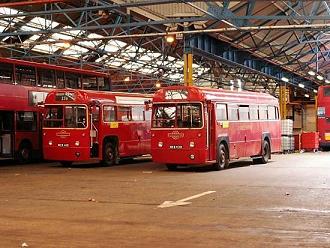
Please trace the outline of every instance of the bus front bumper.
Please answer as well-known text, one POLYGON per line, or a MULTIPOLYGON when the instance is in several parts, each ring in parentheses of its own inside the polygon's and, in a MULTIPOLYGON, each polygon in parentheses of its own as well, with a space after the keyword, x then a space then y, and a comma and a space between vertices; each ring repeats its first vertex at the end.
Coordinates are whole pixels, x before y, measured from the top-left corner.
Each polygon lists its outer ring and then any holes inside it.
POLYGON ((153 149, 151 150, 152 156, 153 161, 157 163, 166 164, 190 165, 204 165, 208 163, 207 156, 207 151, 205 150, 179 150, 181 151, 175 150, 163 149, 159 148, 161 149, 153 149))
POLYGON ((46 160, 59 161, 73 161, 71 162, 80 161, 86 161, 90 160, 90 148, 88 147, 70 147, 56 148, 49 146, 45 147, 44 148, 44 157, 46 160))

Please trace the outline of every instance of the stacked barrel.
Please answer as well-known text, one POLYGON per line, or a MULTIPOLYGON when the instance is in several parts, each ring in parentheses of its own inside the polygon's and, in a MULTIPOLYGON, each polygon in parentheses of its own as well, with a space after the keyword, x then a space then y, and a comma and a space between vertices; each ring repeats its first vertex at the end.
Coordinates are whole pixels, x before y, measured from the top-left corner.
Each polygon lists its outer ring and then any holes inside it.
POLYGON ((294 145, 293 126, 293 120, 289 119, 283 119, 285 120, 281 120, 281 126, 282 130, 281 134, 282 146, 282 152, 285 153, 289 153, 294 151, 294 145))

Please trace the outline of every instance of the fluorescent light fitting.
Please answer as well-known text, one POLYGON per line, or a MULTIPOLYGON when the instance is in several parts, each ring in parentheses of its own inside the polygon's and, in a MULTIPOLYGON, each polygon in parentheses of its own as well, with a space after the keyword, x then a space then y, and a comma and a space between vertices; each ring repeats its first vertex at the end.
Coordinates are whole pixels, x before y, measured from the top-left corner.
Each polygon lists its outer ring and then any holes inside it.
POLYGON ((305 87, 304 84, 299 83, 298 85, 300 88, 304 88, 305 87))
POLYGON ((130 77, 126 77, 125 76, 124 81, 128 82, 126 81, 130 81, 130 77))
POLYGON ((319 80, 323 80, 324 79, 323 76, 319 75, 317 75, 317 79, 319 80))
POLYGON ((325 82, 327 84, 329 84, 330 82, 330 80, 326 79, 325 82))
POLYGON ((314 89, 313 92, 316 93, 317 93, 317 90, 314 89))
POLYGON ((285 82, 289 82, 289 79, 285 77, 282 77, 281 80, 285 82))
POLYGON ((309 94, 307 94, 303 95, 307 98, 309 98, 309 94))
POLYGON ((164 37, 166 38, 165 39, 167 43, 173 43, 175 41, 175 37, 172 35, 168 35, 164 37))
POLYGON ((161 85, 158 81, 155 85, 156 88, 160 88, 161 86, 161 85))
POLYGON ((311 76, 315 76, 317 74, 313 71, 308 71, 308 74, 311 76))

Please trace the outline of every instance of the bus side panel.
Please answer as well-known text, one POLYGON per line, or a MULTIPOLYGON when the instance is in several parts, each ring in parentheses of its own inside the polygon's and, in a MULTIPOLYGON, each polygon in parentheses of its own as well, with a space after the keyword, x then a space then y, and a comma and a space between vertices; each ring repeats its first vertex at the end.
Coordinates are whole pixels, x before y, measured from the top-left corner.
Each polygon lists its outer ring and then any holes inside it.
MULTIPOLYGON (((119 146, 118 148, 120 157, 128 157, 142 155, 150 153, 150 130, 146 122, 131 122, 121 122, 105 123, 102 125, 102 129, 100 137, 101 138, 100 143, 104 144, 103 143, 104 138, 110 136, 117 137, 119 142, 119 146)), ((99 154, 102 154, 101 150, 99 154)))
POLYGON ((247 126, 246 135, 246 155, 244 156, 248 157, 252 156, 259 155, 261 151, 262 131, 262 126, 265 124, 258 121, 256 121, 258 122, 252 121, 248 123, 243 124, 247 126))

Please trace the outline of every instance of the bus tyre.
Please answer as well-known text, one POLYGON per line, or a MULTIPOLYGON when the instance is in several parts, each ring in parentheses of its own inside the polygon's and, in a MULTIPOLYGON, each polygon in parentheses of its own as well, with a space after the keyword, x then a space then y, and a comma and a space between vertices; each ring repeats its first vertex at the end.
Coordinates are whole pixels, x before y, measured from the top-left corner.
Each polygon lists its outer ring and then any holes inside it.
POLYGON ((217 170, 221 170, 227 168, 229 164, 229 159, 228 152, 224 144, 220 144, 218 150, 218 157, 217 162, 214 166, 213 169, 219 171, 217 170))
POLYGON ((262 146, 262 156, 259 158, 253 160, 254 163, 257 164, 264 164, 268 163, 268 161, 270 158, 271 150, 270 145, 268 140, 264 140, 262 146))
POLYGON ((23 164, 31 162, 32 154, 32 150, 30 145, 28 144, 23 144, 25 143, 21 144, 19 149, 17 153, 17 161, 21 164, 23 164))
POLYGON ((103 150, 103 159, 101 163, 104 166, 111 166, 115 164, 116 162, 116 148, 114 144, 110 143, 106 143, 103 150))
POLYGON ((177 169, 177 165, 173 164, 166 164, 167 169, 170 171, 175 171, 177 169))

